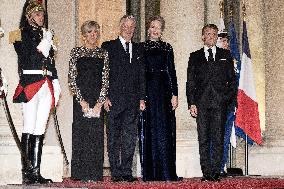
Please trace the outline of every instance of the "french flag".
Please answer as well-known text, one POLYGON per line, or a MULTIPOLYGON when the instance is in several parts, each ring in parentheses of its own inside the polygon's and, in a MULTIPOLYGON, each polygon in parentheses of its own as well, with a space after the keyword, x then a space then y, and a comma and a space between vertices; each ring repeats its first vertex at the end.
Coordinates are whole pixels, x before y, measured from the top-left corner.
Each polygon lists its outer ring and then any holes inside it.
POLYGON ((260 124, 259 116, 258 105, 256 97, 256 92, 254 83, 253 68, 249 46, 247 34, 246 22, 244 20, 243 25, 243 34, 242 38, 243 42, 243 53, 242 57, 239 83, 238 94, 237 99, 238 105, 236 113, 236 120, 235 122, 237 127, 243 131, 250 139, 258 144, 262 143, 260 124))

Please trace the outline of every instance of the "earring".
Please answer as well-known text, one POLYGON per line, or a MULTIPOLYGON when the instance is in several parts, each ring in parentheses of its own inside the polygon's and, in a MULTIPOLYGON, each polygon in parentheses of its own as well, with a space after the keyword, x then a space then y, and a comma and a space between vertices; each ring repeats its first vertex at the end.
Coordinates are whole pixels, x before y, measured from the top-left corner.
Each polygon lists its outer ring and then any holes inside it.
POLYGON ((162 41, 163 34, 161 33, 160 37, 158 38, 162 41))
POLYGON ((150 39, 150 32, 148 30, 147 34, 147 38, 150 39))
POLYGON ((83 44, 85 47, 86 43, 86 38, 84 37, 82 37, 83 44))

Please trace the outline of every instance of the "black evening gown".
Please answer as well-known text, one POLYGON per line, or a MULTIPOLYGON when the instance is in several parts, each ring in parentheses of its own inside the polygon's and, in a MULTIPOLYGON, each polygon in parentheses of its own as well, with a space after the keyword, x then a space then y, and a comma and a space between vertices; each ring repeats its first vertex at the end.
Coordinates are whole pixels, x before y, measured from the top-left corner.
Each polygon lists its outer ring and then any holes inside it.
POLYGON ((173 50, 170 44, 160 41, 146 41, 144 44, 144 50, 146 73, 146 81, 147 85, 146 110, 141 114, 139 126, 140 136, 140 151, 141 155, 142 177, 144 181, 156 181, 154 180, 166 181, 177 180, 176 169, 176 125, 175 112, 172 110, 171 99, 173 95, 177 96, 178 94, 176 71, 175 71, 173 50))
POLYGON ((83 47, 77 47, 72 50, 71 54, 69 74, 69 85, 74 96, 73 99, 73 113, 72 136, 72 150, 71 173, 71 178, 75 179, 99 181, 103 179, 104 144, 104 126, 103 117, 102 112, 100 118, 89 118, 83 117, 83 113, 79 101, 83 99, 88 102, 91 108, 95 105, 97 101, 104 101, 105 97, 105 87, 108 82, 104 81, 106 75, 105 58, 104 50, 98 48, 94 50, 83 47))

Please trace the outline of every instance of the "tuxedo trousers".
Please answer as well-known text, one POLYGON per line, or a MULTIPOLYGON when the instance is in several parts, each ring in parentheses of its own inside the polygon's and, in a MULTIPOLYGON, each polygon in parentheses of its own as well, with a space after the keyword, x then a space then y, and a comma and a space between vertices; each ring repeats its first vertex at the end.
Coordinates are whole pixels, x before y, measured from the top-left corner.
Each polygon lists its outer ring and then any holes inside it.
POLYGON ((133 158, 137 141, 138 123, 138 112, 136 106, 135 108, 131 107, 117 108, 113 105, 110 111, 107 115, 107 138, 108 143, 107 145, 108 149, 108 153, 111 171, 111 177, 132 176, 132 166, 133 158))
POLYGON ((201 106, 197 107, 198 114, 196 119, 197 123, 197 128, 199 145, 200 161, 201 168, 203 175, 209 175, 220 174, 220 168, 223 155, 223 149, 224 135, 226 116, 226 108, 223 106, 215 107, 201 106))

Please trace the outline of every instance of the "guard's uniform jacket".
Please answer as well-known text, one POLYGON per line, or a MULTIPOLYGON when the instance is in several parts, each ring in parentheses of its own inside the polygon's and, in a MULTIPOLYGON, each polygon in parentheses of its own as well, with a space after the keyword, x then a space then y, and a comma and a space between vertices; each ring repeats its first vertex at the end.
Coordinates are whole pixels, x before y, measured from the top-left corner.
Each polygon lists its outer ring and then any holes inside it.
POLYGON ((47 81, 52 97, 52 108, 54 105, 54 92, 52 82, 53 79, 58 79, 57 72, 55 67, 54 56, 54 51, 51 47, 48 58, 45 57, 42 53, 38 51, 37 47, 41 41, 43 34, 43 32, 41 28, 30 26, 21 29, 20 33, 21 35, 21 40, 14 42, 14 47, 18 55, 18 65, 20 80, 13 97, 13 102, 17 103, 22 102, 28 102, 39 90, 43 84, 47 81), (42 74, 38 72, 42 69, 42 74), (36 69, 37 74, 33 73, 36 69))

